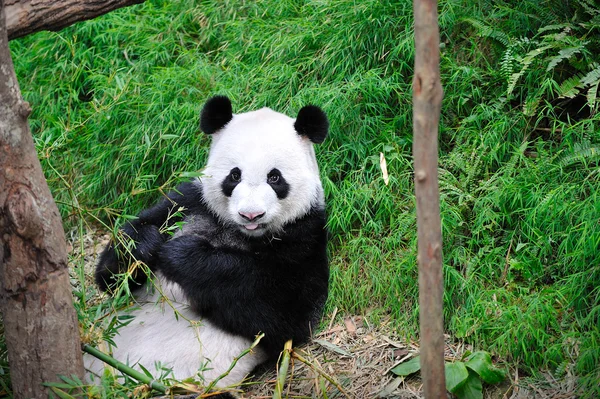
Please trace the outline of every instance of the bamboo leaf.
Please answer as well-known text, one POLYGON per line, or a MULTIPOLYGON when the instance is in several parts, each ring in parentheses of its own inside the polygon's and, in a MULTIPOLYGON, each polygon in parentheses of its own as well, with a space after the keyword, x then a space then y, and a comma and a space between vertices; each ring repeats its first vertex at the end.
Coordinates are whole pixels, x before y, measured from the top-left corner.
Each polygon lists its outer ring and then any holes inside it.
POLYGON ((50 387, 51 391, 59 397, 59 398, 64 399, 75 399, 74 397, 65 392, 60 389, 53 386, 54 387, 50 387))
POLYGON ((379 165, 382 172, 382 176, 384 181, 384 184, 387 185, 389 184, 389 177, 387 167, 387 163, 384 155, 383 152, 380 152, 380 161, 379 165))
POLYGON ((180 175, 180 177, 187 178, 192 178, 204 176, 203 172, 201 171, 189 171, 187 172, 182 172, 180 175))
POLYGON ((155 378, 153 376, 146 367, 145 367, 141 364, 138 363, 137 366, 143 371, 145 375, 151 379, 155 378))

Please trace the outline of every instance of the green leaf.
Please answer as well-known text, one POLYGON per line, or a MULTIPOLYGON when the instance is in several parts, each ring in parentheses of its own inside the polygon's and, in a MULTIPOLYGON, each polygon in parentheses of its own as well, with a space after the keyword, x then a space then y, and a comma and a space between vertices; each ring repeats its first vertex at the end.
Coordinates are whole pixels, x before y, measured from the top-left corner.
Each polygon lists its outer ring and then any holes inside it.
POLYGON ((50 387, 51 391, 59 397, 59 398, 64 399, 75 399, 74 397, 63 391, 58 388, 54 387, 50 387))
POLYGON ((72 389, 74 385, 66 383, 48 382, 50 383, 43 383, 42 385, 47 387, 51 387, 62 389, 72 389))
POLYGON ((550 71, 556 67, 563 60, 571 58, 574 55, 580 53, 586 43, 587 42, 583 42, 577 47, 572 47, 561 49, 557 55, 551 58, 546 70, 546 71, 550 71))
POLYGON ((137 366, 143 371, 146 376, 152 379, 153 379, 153 375, 142 365, 138 363, 137 366))
POLYGON ((594 84, 596 85, 594 85, 588 89, 586 96, 588 104, 589 107, 593 110, 595 110, 598 90, 600 83, 600 79, 599 81, 594 84))
POLYGON ((180 136, 175 134, 164 134, 160 136, 160 139, 167 140, 176 139, 180 138, 180 136))
POLYGON ((445 372, 446 386, 447 390, 453 393, 459 388, 463 386, 469 376, 469 373, 464 363, 459 361, 460 362, 448 363, 445 364, 445 372))
POLYGON ((466 367, 467 367, 477 373, 483 381, 489 384, 495 384, 501 382, 505 377, 505 371, 494 367, 492 363, 490 354, 483 351, 474 352, 474 353, 467 358, 466 367))
POLYGON ((468 377, 462 386, 461 386, 453 393, 460 399, 483 399, 483 391, 481 379, 479 377, 475 372, 469 370, 468 377))
POLYGON ((203 171, 189 171, 187 172, 182 172, 180 175, 180 177, 185 178, 192 178, 204 176, 204 175, 203 171))
POLYGON ((398 365, 391 370, 395 374, 401 376, 406 376, 414 373, 420 370, 421 366, 420 365, 420 356, 417 356, 409 360, 398 365))

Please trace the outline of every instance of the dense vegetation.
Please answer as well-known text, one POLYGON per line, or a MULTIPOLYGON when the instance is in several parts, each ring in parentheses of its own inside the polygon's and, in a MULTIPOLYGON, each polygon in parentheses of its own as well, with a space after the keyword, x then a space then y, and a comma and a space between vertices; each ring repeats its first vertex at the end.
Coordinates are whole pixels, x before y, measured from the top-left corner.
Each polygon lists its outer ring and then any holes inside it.
MULTIPOLYGON (((80 231, 82 220, 112 227, 157 199, 158 195, 203 166, 209 139, 198 133, 198 113, 205 99, 217 93, 229 95, 237 113, 266 106, 291 115, 308 102, 322 106, 331 118, 331 137, 317 149, 329 206, 332 271, 329 311, 368 314, 374 320, 390 315, 399 334, 415 337, 418 330, 415 204, 412 180, 412 132, 411 85, 413 60, 412 1, 234 1, 216 2, 183 0, 163 2, 153 0, 55 33, 41 33, 10 43, 24 97, 34 108, 31 124, 40 158, 68 231, 80 231), (384 153, 390 175, 389 185, 383 184, 378 154, 384 153)), ((592 397, 600 370, 600 126, 598 88, 600 81, 600 11, 593 1, 490 1, 445 0, 440 2, 443 103, 440 139, 440 182, 444 245, 445 321, 447 332, 495 355, 528 374, 546 368, 559 377, 569 371, 579 375, 582 389, 592 397)))

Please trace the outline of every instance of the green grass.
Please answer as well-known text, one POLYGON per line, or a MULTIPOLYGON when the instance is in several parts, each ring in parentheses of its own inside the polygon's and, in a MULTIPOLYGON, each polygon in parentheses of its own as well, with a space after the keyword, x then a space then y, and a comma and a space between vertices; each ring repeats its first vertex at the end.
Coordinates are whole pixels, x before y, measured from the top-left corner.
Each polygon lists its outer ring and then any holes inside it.
MULTIPOLYGON (((411 88, 413 58, 412 1, 312 1, 216 2, 181 0, 170 2, 149 1, 55 33, 42 32, 10 43, 21 87, 34 110, 30 122, 42 164, 69 231, 77 227, 83 217, 113 226, 122 223, 121 213, 133 215, 179 181, 182 173, 200 170, 206 157, 208 139, 198 132, 198 115, 203 102, 214 93, 231 96, 236 113, 267 106, 293 116, 306 103, 321 105, 330 117, 331 137, 317 151, 328 201, 332 273, 329 311, 336 307, 343 313, 367 313, 375 317, 390 314, 399 334, 414 337, 418 334, 415 201, 412 180, 412 127, 411 88), (379 152, 385 153, 391 182, 385 186, 379 168, 379 152)), ((542 369, 558 370, 573 363, 584 391, 592 396, 600 366, 600 191, 600 120, 596 95, 600 78, 600 12, 591 0, 542 2, 529 0, 519 2, 447 0, 440 2, 442 84, 445 92, 440 133, 440 180, 445 282, 445 325, 448 332, 530 374, 542 369)), ((93 311, 82 304, 81 318, 93 311)))

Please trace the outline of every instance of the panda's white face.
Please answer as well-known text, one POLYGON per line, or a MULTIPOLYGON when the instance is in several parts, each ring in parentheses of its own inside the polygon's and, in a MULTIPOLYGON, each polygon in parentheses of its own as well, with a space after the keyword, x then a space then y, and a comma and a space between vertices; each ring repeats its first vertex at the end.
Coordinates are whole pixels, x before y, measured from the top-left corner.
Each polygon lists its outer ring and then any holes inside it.
POLYGON ((322 208, 324 204, 323 191, 320 180, 312 142, 308 137, 298 134, 294 127, 294 119, 266 108, 256 111, 234 115, 228 124, 212 135, 213 139, 204 175, 201 179, 206 205, 225 223, 237 226, 242 231, 251 236, 259 236, 269 232, 277 232, 286 224, 308 213, 312 207, 322 208))

